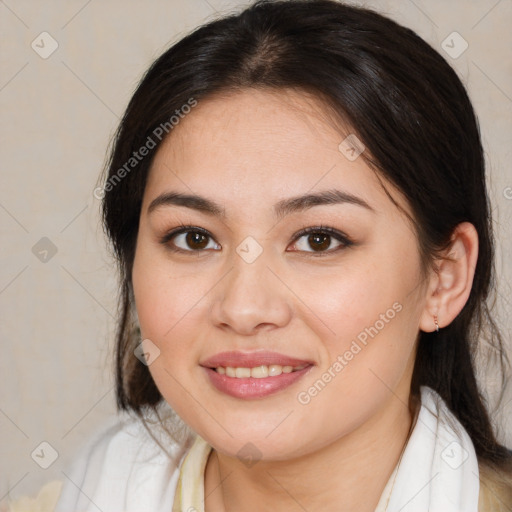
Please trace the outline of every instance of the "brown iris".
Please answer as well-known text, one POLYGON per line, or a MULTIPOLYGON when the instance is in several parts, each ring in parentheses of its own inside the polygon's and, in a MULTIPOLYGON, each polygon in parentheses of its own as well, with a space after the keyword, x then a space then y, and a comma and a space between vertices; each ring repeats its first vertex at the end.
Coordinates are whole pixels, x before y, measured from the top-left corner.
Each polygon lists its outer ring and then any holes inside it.
POLYGON ((314 250, 323 250, 328 248, 330 244, 330 235, 318 233, 308 235, 308 242, 314 250))
POLYGON ((186 234, 186 242, 188 246, 194 249, 202 249, 208 245, 208 236, 198 232, 190 231, 186 234))

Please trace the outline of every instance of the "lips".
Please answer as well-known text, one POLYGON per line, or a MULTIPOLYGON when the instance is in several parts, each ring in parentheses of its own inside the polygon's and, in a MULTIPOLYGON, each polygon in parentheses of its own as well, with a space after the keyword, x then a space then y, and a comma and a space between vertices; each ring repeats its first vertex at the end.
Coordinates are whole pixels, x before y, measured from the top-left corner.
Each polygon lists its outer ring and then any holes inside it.
POLYGON ((300 359, 292 357, 275 352, 267 351, 246 353, 234 351, 225 352, 219 353, 203 361, 200 365, 207 368, 228 367, 241 367, 250 368, 260 366, 266 366, 275 365, 296 367, 300 366, 313 364, 313 362, 308 360, 300 359))
POLYGON ((274 352, 265 351, 248 353, 238 352, 225 352, 217 354, 201 363, 209 381, 217 391, 238 399, 261 399, 290 387, 304 377, 313 367, 313 363, 307 360, 288 356, 274 352), (256 377, 253 371, 258 369, 256 377))

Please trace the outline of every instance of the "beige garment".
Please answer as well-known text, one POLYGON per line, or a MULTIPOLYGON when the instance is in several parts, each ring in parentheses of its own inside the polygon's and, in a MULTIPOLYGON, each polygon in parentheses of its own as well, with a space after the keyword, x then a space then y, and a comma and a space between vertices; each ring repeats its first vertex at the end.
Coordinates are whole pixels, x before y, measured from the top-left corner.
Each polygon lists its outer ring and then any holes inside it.
POLYGON ((508 475, 504 473, 499 473, 484 465, 480 465, 480 484, 479 505, 479 512, 512 512, 512 475, 508 475))
POLYGON ((7 504, 7 508, 0 507, 0 512, 4 512, 4 510, 8 512, 53 512, 61 492, 63 482, 55 480, 47 483, 40 490, 36 498, 32 498, 25 496, 20 497, 14 501, 9 501, 7 504))
POLYGON ((207 461, 212 448, 208 443, 199 436, 197 436, 189 452, 186 456, 181 466, 179 479, 177 485, 172 512, 204 512, 204 475, 207 461))

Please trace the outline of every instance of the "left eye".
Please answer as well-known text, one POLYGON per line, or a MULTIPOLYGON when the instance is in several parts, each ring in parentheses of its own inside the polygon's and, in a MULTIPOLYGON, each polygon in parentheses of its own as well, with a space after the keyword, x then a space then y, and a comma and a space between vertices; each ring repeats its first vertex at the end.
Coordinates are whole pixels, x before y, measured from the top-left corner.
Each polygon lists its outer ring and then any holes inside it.
POLYGON ((308 228, 297 235, 296 237, 299 241, 294 244, 297 250, 306 252, 325 253, 330 253, 342 248, 352 245, 352 243, 346 235, 331 228, 308 228), (337 243, 333 250, 332 246, 333 242, 337 243), (312 250, 308 250, 308 246, 312 248, 312 250))

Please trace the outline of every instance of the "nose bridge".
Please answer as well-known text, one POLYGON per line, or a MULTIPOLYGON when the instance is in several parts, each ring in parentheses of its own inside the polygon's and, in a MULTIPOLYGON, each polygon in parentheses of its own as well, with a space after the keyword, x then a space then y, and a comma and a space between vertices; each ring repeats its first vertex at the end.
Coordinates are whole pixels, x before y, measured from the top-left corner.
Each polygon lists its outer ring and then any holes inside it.
POLYGON ((263 307, 268 300, 273 291, 276 297, 276 291, 269 281, 269 278, 272 274, 267 267, 270 263, 269 258, 269 251, 264 251, 261 245, 256 246, 254 241, 249 240, 241 243, 236 249, 236 253, 231 256, 232 270, 224 291, 224 299, 229 300, 238 301, 242 307, 248 308, 258 306, 263 307))
POLYGON ((290 318, 290 309, 284 287, 268 268, 271 264, 270 257, 271 250, 265 250, 253 237, 247 237, 236 249, 230 257, 231 270, 225 278, 215 299, 214 312, 216 322, 229 325, 235 330, 248 334, 260 324, 272 324, 276 326, 283 326, 290 318))
POLYGON ((236 254, 232 255, 233 273, 233 278, 239 281, 238 286, 253 288, 255 292, 263 291, 267 291, 270 285, 268 279, 271 274, 268 268, 272 263, 270 256, 270 250, 264 250, 261 245, 255 246, 254 242, 250 241, 243 241, 236 249, 236 254))

